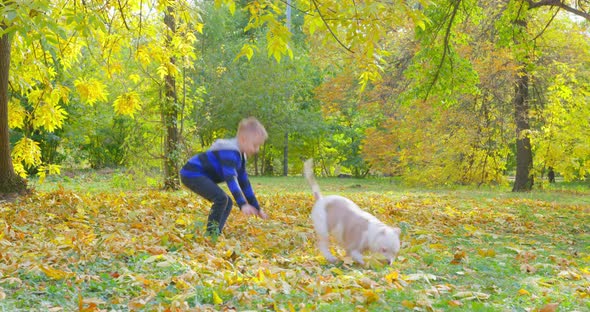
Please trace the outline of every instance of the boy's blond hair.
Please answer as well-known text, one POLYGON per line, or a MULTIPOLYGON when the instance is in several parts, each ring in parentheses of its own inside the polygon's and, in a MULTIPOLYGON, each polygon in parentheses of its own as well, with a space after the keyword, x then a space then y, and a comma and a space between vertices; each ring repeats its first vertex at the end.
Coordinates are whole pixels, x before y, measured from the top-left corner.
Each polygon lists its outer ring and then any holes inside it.
POLYGON ((269 137, 264 127, 256 118, 252 117, 247 118, 243 119, 239 122, 237 134, 239 136, 242 134, 248 135, 249 134, 253 134, 261 136, 265 140, 269 137))

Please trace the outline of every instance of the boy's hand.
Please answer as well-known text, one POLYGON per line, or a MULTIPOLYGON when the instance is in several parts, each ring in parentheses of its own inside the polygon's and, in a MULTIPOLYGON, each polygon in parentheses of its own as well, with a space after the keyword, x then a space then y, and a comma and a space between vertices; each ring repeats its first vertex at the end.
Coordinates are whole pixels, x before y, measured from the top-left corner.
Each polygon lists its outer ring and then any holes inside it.
POLYGON ((261 208, 258 212, 258 216, 262 219, 268 219, 268 216, 261 208))
POLYGON ((267 219, 268 217, 268 215, 261 210, 260 211, 253 206, 249 204, 246 204, 241 207, 241 212, 247 216, 252 216, 254 215, 258 216, 263 219, 267 219))

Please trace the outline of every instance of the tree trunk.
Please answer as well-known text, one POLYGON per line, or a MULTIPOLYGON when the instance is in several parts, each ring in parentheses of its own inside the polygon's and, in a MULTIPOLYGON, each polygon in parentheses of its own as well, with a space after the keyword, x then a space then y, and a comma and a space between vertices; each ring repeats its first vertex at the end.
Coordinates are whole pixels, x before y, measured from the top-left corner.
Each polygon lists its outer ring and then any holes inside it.
MULTIPOLYGON (((16 193, 22 193, 26 191, 27 187, 25 180, 15 173, 11 158, 10 147, 8 121, 8 82, 11 54, 11 44, 9 34, 4 34, 0 39, 0 199, 5 195, 16 193)), ((6 26, 2 25, 0 28, 4 30, 6 26)))
POLYGON ((288 146, 289 142, 289 138, 288 131, 285 131, 284 144, 284 150, 283 169, 283 176, 288 176, 288 150, 289 150, 288 146))
MULTIPOLYGON (((164 156, 164 175, 165 173, 164 189, 169 190, 176 190, 180 188, 178 167, 179 149, 178 117, 179 113, 178 101, 176 91, 175 78, 172 74, 168 73, 165 78, 165 97, 162 111, 164 124, 166 129, 166 134, 164 156)), ((164 21, 169 30, 166 40, 166 45, 171 47, 171 42, 176 29, 176 23, 174 15, 174 7, 168 6, 164 21)), ((173 65, 176 62, 175 57, 171 57, 170 61, 173 65)))
POLYGON ((532 152, 530 138, 528 133, 530 128, 529 119, 529 76, 527 70, 523 66, 523 70, 518 75, 514 101, 516 129, 516 163, 517 163, 515 180, 512 191, 516 192, 531 191, 533 184, 533 177, 531 173, 533 162, 532 152))

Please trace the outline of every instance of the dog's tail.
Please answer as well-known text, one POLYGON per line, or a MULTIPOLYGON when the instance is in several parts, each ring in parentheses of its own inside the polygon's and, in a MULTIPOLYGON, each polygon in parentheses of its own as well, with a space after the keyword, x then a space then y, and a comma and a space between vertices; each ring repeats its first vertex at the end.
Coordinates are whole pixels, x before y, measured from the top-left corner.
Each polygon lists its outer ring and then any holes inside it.
POLYGON ((308 182, 311 187, 315 200, 317 200, 321 198, 322 197, 319 186, 316 181, 314 176, 313 167, 313 159, 309 158, 311 159, 306 160, 304 164, 304 175, 308 182))

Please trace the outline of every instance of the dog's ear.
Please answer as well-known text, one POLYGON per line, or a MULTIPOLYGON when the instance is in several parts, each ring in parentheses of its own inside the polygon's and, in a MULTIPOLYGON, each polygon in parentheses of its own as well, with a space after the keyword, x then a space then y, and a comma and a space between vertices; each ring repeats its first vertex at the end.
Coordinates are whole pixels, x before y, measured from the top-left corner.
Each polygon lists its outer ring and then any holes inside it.
POLYGON ((398 227, 394 227, 396 228, 393 228, 394 233, 398 234, 396 235, 401 235, 401 229, 398 227))

